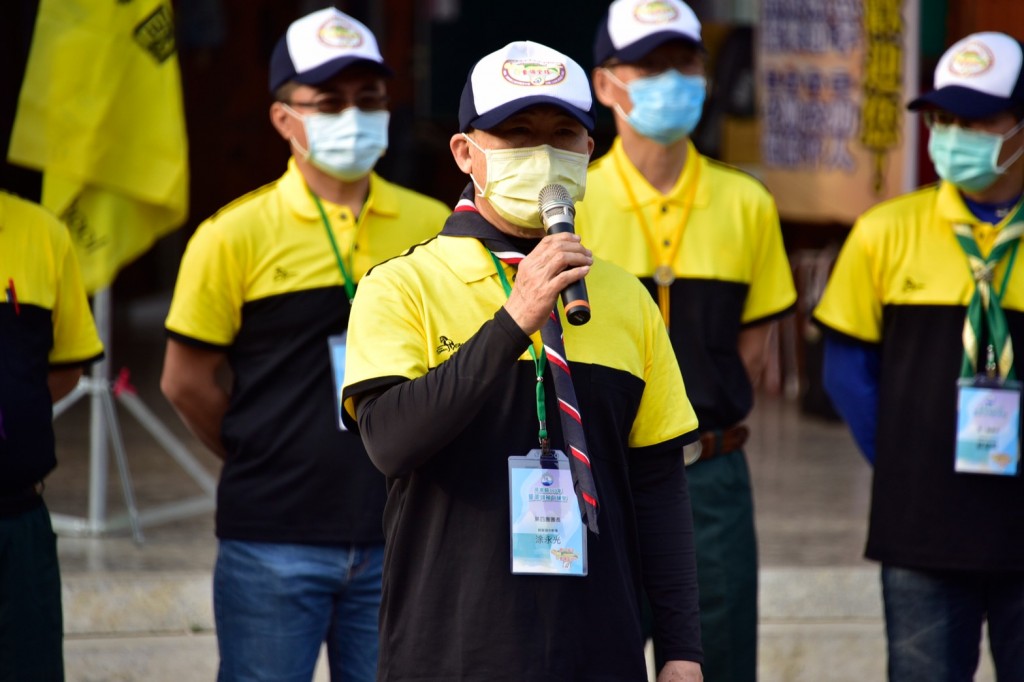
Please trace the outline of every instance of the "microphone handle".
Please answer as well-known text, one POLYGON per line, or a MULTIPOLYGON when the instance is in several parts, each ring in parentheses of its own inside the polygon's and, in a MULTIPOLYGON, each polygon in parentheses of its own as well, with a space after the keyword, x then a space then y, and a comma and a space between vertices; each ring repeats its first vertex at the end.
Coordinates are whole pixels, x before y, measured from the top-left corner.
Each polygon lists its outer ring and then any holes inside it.
MULTIPOLYGON (((569 323, 575 326, 579 326, 585 324, 590 320, 591 312, 587 291, 583 278, 566 286, 561 293, 561 297, 566 317, 569 323)), ((547 230, 548 234, 567 233, 574 233, 573 222, 569 220, 562 220, 552 223, 547 230)))

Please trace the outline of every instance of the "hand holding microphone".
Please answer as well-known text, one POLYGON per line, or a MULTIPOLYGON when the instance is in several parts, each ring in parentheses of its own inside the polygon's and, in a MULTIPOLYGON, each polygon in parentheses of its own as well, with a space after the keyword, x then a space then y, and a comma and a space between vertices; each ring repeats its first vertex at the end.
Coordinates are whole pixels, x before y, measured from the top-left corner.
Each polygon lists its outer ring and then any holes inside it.
MULTIPOLYGON (((566 188, 557 184, 549 184, 540 191, 538 201, 544 226, 548 234, 567 233, 574 233, 575 208, 571 196, 566 188)), ((581 280, 571 283, 562 290, 561 296, 567 320, 574 325, 582 325, 589 321, 591 313, 585 282, 581 280)))

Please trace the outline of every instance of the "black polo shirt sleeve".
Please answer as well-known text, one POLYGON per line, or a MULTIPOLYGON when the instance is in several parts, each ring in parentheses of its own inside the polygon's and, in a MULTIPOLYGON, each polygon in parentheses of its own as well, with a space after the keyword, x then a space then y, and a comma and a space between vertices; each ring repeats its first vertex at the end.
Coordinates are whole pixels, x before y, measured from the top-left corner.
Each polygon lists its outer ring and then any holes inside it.
POLYGON ((631 449, 629 474, 639 532, 641 560, 645 590, 652 607, 655 641, 664 660, 703 660, 702 650, 694 644, 701 642, 695 550, 691 507, 682 455, 685 438, 681 437, 653 446, 631 449))

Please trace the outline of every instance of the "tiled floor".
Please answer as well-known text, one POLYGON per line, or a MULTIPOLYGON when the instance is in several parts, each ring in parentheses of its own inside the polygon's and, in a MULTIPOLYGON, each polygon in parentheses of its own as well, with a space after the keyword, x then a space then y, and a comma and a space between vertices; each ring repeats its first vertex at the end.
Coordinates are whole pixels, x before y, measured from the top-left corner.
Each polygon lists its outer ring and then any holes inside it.
POLYGON ((859 453, 844 424, 802 414, 794 401, 774 396, 761 396, 749 421, 752 433, 748 456, 754 488, 760 557, 762 566, 864 566, 862 556, 870 493, 871 469, 859 453))

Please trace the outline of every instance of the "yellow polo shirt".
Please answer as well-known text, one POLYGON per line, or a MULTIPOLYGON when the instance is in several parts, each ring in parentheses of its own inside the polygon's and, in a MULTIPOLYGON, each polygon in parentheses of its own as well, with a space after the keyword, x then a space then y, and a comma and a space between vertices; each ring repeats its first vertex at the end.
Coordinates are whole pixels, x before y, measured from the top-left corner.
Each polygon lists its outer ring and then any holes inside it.
POLYGON ((576 231, 596 256, 609 260, 640 278, 654 297, 657 292, 651 276, 658 264, 642 226, 645 222, 657 245, 671 248, 679 241, 671 267, 677 279, 670 286, 671 316, 670 334, 692 401, 703 428, 724 428, 742 420, 752 407, 752 390, 737 349, 740 328, 763 323, 792 312, 797 301, 790 265, 784 249, 777 211, 772 197, 763 186, 745 173, 701 156, 689 141, 686 165, 672 190, 665 196, 651 186, 626 155, 618 137, 609 152, 589 166, 585 199, 577 205, 576 231))
MULTIPOLYGON (((600 504, 600 538, 588 540, 589 575, 582 579, 513 575, 510 570, 509 459, 538 447, 537 375, 528 350, 513 360, 501 351, 526 347, 521 333, 502 308, 507 296, 488 250, 477 238, 443 234, 376 268, 364 279, 354 305, 344 393, 347 414, 354 419, 356 399, 403 383, 417 397, 403 403, 402 414, 452 423, 449 437, 407 474, 388 479, 388 501, 383 518, 387 535, 381 616, 382 638, 410 642, 381 658, 382 675, 389 679, 416 679, 425 656, 433 658, 433 679, 467 678, 466 670, 502 677, 522 659, 520 679, 536 678, 537 667, 521 652, 556 650, 569 679, 595 679, 595 672, 615 671, 608 678, 627 679, 640 662, 637 587, 641 579, 640 528, 650 529, 658 472, 670 477, 682 463, 682 446, 696 438, 696 421, 656 305, 633 275, 597 259, 586 279, 593 315, 585 326, 562 325, 564 342, 600 504), (581 650, 547 627, 536 628, 536 609, 524 610, 517 605, 539 603, 573 633, 584 631, 597 608, 614 623, 601 640, 588 637, 586 662, 572 661, 581 650), (474 606, 455 609, 452 624, 462 635, 441 645, 415 635, 422 623, 452 608, 452 604, 474 606), (452 405, 445 396, 493 372, 497 375, 489 389, 470 405, 452 405), (488 623, 526 647, 499 647, 497 668, 479 644, 494 640, 494 632, 480 627, 490 613, 502 614, 488 623), (466 660, 466 642, 476 652, 466 660), (436 392, 426 396, 432 378, 436 392)), ((549 363, 542 387, 546 396, 547 427, 553 448, 565 447, 549 363)), ((678 534, 644 535, 644 550, 660 554, 659 538, 679 539, 678 534)), ((410 429, 400 418, 382 428, 410 429)), ((687 585, 671 595, 682 604, 687 585)), ((679 527, 675 513, 666 525, 679 527)), ((503 265, 507 278, 514 277, 511 267, 503 265)))
MULTIPOLYGON (((1013 212, 996 225, 979 221, 966 206, 953 185, 944 182, 880 204, 863 215, 857 222, 843 246, 824 293, 814 312, 815 319, 832 330, 863 341, 877 343, 883 338, 884 310, 896 315, 902 307, 933 306, 967 306, 974 292, 974 282, 966 257, 955 236, 952 225, 970 224, 982 255, 988 254, 1000 229, 1011 219, 1013 212)), ((1013 269, 1002 299, 1003 310, 1024 311, 1024 264, 1019 260, 1013 269)), ((994 286, 1001 291, 1009 259, 1005 258, 995 269, 994 286)))
MULTIPOLYGON (((229 347, 243 326, 243 308, 277 297, 336 287, 343 291, 344 283, 320 214, 292 158, 285 174, 276 182, 249 193, 224 208, 197 228, 183 258, 166 327, 173 335, 214 346, 229 347)), ((371 172, 368 198, 360 217, 353 216, 349 209, 321 199, 337 246, 356 283, 373 266, 438 233, 450 211, 443 203, 396 185, 371 172)))
POLYGON ((0 307, 6 319, 4 339, 15 339, 20 328, 29 327, 45 345, 8 347, 5 356, 12 359, 20 352, 41 352, 49 367, 84 364, 100 357, 104 350, 96 330, 67 228, 54 216, 40 206, 0 190, 0 307))
MULTIPOLYGON (((294 161, 279 180, 240 198, 201 224, 184 253, 166 326, 169 336, 180 343, 225 353, 233 376, 230 404, 221 427, 221 439, 228 455, 220 481, 216 522, 218 537, 245 541, 309 543, 382 542, 381 518, 384 495, 382 478, 369 460, 357 434, 339 431, 328 339, 347 332, 351 306, 324 221, 294 161)), ((438 233, 450 211, 442 203, 371 175, 368 197, 358 218, 346 207, 322 202, 330 228, 349 273, 357 283, 371 267, 438 233)))
MULTIPOLYGON (((970 224, 982 254, 990 252, 995 237, 1014 213, 995 225, 979 221, 968 209, 954 186, 944 182, 886 201, 860 217, 844 244, 814 316, 827 332, 868 344, 879 354, 877 443, 866 557, 890 564, 925 569, 1005 571, 1024 571, 1024 545, 1018 541, 1024 522, 1024 478, 955 473, 954 456, 957 433, 957 386, 964 352, 962 334, 966 311, 975 286, 965 255, 953 232, 954 223, 970 224)), ((1003 293, 1002 305, 1018 358, 1024 341, 1024 266, 1019 255, 1007 281, 1008 256, 995 269, 994 289, 1003 293)))
POLYGON ((102 357, 103 347, 94 324, 69 232, 58 219, 39 205, 0 191, 0 493, 20 491, 43 479, 56 465, 55 442, 52 421, 52 400, 48 383, 49 374, 53 369, 85 365, 102 357))
MULTIPOLYGON (((392 384, 395 378, 415 379, 445 361, 501 307, 507 298, 487 249, 476 239, 440 236, 375 269, 362 286, 354 311, 346 364, 345 409, 355 419, 353 398, 379 385, 380 379, 392 384)), ((656 305, 632 277, 620 269, 597 260, 585 281, 595 314, 585 326, 562 325, 568 360, 593 368, 588 374, 599 382, 591 387, 576 386, 583 411, 591 401, 599 402, 599 391, 615 388, 628 393, 643 391, 628 429, 628 446, 638 448, 660 443, 694 431, 698 423, 690 405, 656 305)), ((598 432, 611 426, 598 419, 588 420, 586 426, 598 432)), ((526 351, 519 361, 532 377, 533 360, 526 351)), ((499 416, 493 421, 496 429, 506 428, 499 416)), ((582 381, 583 373, 574 371, 574 381, 582 381)), ((540 348, 540 333, 534 335, 534 345, 540 348)), ((523 406, 523 416, 531 415, 529 404, 523 406)), ((515 272, 505 264, 510 282, 515 272)))

